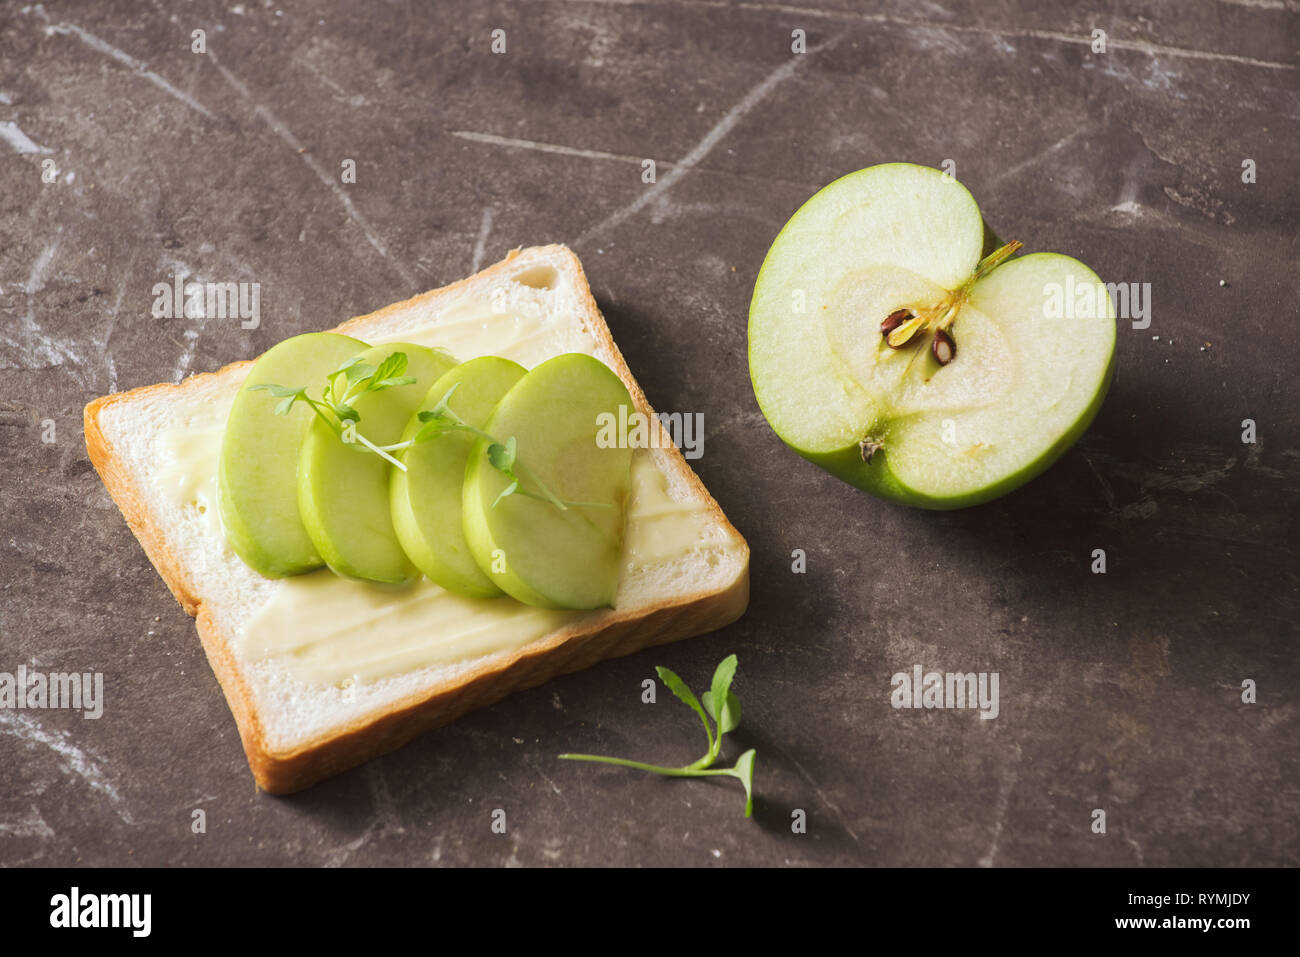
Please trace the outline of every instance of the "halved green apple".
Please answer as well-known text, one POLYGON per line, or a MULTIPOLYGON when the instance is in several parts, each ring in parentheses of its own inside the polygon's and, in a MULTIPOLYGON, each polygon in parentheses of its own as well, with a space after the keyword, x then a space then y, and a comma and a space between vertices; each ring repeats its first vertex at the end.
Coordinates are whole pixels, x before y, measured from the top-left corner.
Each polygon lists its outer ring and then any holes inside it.
POLYGON ((359 396, 350 404, 361 418, 354 425, 356 441, 346 441, 325 421, 317 417, 304 438, 298 460, 297 506, 306 530, 325 563, 338 574, 376 582, 401 583, 417 578, 418 572, 401 547, 392 524, 389 505, 389 462, 362 443, 361 438, 378 447, 396 444, 410 418, 435 380, 457 364, 449 355, 410 343, 388 343, 363 351, 356 359, 370 366, 377 366, 394 353, 406 354, 405 374, 415 381, 359 396))
MULTIPOLYGON (((418 442, 398 455, 407 471, 393 470, 389 486, 392 521, 400 544, 413 562, 430 580, 449 591, 475 598, 497 597, 504 593, 480 569, 465 540, 462 518, 462 495, 468 457, 477 438, 463 431, 444 431, 418 442)), ((451 392, 448 408, 469 426, 482 430, 497 403, 528 371, 509 359, 484 355, 456 366, 433 383, 420 409, 432 409, 451 392)), ((411 441, 426 424, 417 415, 412 416, 400 441, 411 441)))
POLYGON ((464 533, 477 564, 500 589, 526 604, 549 608, 589 609, 614 605, 618 585, 627 501, 630 495, 632 450, 626 441, 600 441, 602 417, 633 405, 627 389, 615 373, 593 356, 575 353, 553 357, 530 371, 499 401, 484 430, 500 443, 515 442, 513 471, 519 484, 511 495, 512 478, 495 465, 490 455, 494 443, 481 438, 470 452, 463 494, 464 533), (567 507, 558 507, 551 498, 565 500, 567 507))
POLYGON ((293 407, 283 416, 274 413, 281 400, 258 385, 317 381, 368 346, 360 340, 331 333, 311 333, 288 338, 270 349, 255 362, 232 405, 223 438, 218 468, 218 504, 223 530, 234 551, 252 569, 269 578, 301 574, 324 564, 300 517, 297 498, 297 464, 302 441, 315 416, 306 403, 293 407))
POLYGON ((1105 288, 1090 269, 1068 256, 1044 253, 1010 259, 1020 244, 1010 243, 986 256, 984 223, 975 201, 962 185, 937 170, 909 164, 887 164, 852 173, 826 186, 799 209, 773 243, 757 278, 749 316, 749 361, 752 384, 762 412, 779 436, 800 454, 851 484, 888 500, 940 510, 982 503, 1016 488, 1048 467, 1083 433, 1097 413, 1113 375, 1115 315, 1105 288))

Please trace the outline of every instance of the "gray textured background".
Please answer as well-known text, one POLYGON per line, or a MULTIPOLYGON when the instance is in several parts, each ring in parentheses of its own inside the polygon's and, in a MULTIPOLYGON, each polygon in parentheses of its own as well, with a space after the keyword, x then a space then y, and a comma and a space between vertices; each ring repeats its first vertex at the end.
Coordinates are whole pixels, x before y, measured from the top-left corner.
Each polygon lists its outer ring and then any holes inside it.
POLYGON ((1298 863, 1296 420, 1297 3, 1287 0, 1105 4, 984 2, 851 4, 639 2, 415 3, 21 3, 0 3, 0 122, 0 243, 0 666, 105 671, 106 716, 0 711, 0 864, 236 863, 1201 865, 1298 863), (600 665, 473 714, 391 755, 288 800, 255 792, 230 715, 189 621, 158 579, 86 460, 80 408, 96 395, 204 371, 464 275, 514 246, 555 241, 577 249, 617 340, 655 407, 705 413, 706 453, 694 466, 753 547, 751 610, 725 632, 600 665), (746 375, 744 322, 754 275, 774 234, 803 200, 837 175, 878 162, 951 160, 999 235, 1082 258, 1108 280, 1152 283, 1152 329, 1120 328, 1116 383, 1093 429, 1055 468, 1019 492, 977 510, 937 515, 877 503, 785 450, 758 413, 746 375), (565 749, 686 762, 697 752, 698 722, 667 695, 642 706, 639 683, 661 662, 702 687, 719 657, 738 651, 745 724, 734 743, 759 749, 757 819, 744 821, 736 785, 662 780, 553 758, 565 749), (261 282, 263 325, 150 319, 151 287, 180 268, 199 280, 261 282), (1002 716, 890 710, 889 676, 912 667, 1001 673, 1002 716), (489 812, 506 808, 510 834, 491 834, 489 812), (790 55, 793 28, 808 30, 810 53, 790 55), (1109 573, 1089 573, 1091 549, 1107 549, 1109 573), (342 159, 357 159, 357 184, 337 183, 342 159), (641 158, 658 160, 657 185, 640 183, 641 158), (1091 809, 1107 809, 1109 833, 1089 832, 1091 809), (808 834, 790 833, 791 808, 808 811, 808 834), (1240 703, 1243 678, 1259 682, 1259 704, 1240 703), (1093 27, 1109 32, 1108 53, 1089 51, 1093 27), (489 53, 492 29, 507 30, 508 53, 489 53), (190 834, 191 810, 207 811, 208 834, 190 834), (208 55, 189 52, 194 28, 207 30, 208 55), (793 548, 807 551, 807 575, 790 574, 793 548), (1259 442, 1242 445, 1242 419, 1256 419, 1259 442), (1258 183, 1241 183, 1242 158, 1257 161, 1258 183), (42 420, 56 422, 56 442, 41 443, 42 420))

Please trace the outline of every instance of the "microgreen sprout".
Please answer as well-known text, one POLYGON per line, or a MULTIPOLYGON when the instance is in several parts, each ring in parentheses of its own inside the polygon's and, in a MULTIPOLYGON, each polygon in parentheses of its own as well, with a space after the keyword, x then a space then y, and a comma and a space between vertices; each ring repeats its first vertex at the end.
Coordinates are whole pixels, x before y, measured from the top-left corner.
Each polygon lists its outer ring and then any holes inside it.
POLYGON ((737 667, 737 657, 732 653, 719 664, 712 679, 711 688, 698 699, 679 676, 662 666, 656 669, 660 678, 676 697, 696 712, 704 726, 708 742, 708 750, 703 756, 690 764, 680 767, 670 767, 611 757, 569 753, 558 755, 562 759, 606 763, 673 777, 733 776, 742 782, 746 794, 745 817, 751 817, 753 804, 753 777, 756 752, 753 748, 745 751, 731 768, 712 768, 720 755, 723 736, 737 728, 741 718, 741 705, 737 696, 730 689, 737 667), (716 734, 710 722, 711 717, 716 727, 716 734))
POLYGON ((515 494, 547 502, 564 512, 572 507, 597 508, 612 508, 612 504, 569 501, 560 498, 533 472, 518 459, 516 438, 511 436, 501 440, 465 422, 449 406, 451 398, 458 387, 459 382, 450 388, 432 408, 417 414, 423 425, 410 441, 384 447, 385 452, 399 450, 446 432, 461 432, 488 441, 486 455, 491 465, 511 481, 493 501, 493 509, 504 499, 515 494), (524 487, 525 480, 531 488, 524 487))
POLYGON ((352 404, 359 396, 394 387, 413 384, 417 381, 414 377, 404 375, 408 361, 405 352, 393 352, 377 366, 353 358, 328 374, 320 400, 308 396, 306 387, 293 388, 276 384, 260 383, 249 387, 251 391, 265 390, 281 400, 274 409, 276 415, 287 415, 299 399, 307 403, 321 420, 343 440, 345 423, 353 424, 348 434, 361 444, 404 471, 404 466, 384 449, 373 444, 355 428, 361 417, 352 404))
POLYGON ((375 445, 359 432, 361 416, 353 404, 358 397, 390 388, 416 383, 416 378, 404 375, 408 361, 405 353, 395 351, 376 366, 353 358, 328 374, 320 399, 313 399, 304 387, 293 388, 275 384, 261 383, 249 387, 252 391, 265 390, 281 400, 273 409, 276 415, 287 415, 297 401, 303 401, 344 441, 354 440, 402 471, 406 471, 406 465, 392 454, 443 433, 457 431, 483 439, 489 443, 486 453, 490 463, 511 481, 493 502, 493 507, 506 498, 515 494, 547 502, 563 511, 572 507, 595 508, 612 508, 613 504, 569 501, 562 499, 518 459, 516 438, 511 436, 502 441, 468 424, 451 410, 449 403, 459 384, 453 385, 432 408, 418 413, 422 426, 410 440, 389 445, 375 445), (525 480, 531 488, 524 487, 525 480))

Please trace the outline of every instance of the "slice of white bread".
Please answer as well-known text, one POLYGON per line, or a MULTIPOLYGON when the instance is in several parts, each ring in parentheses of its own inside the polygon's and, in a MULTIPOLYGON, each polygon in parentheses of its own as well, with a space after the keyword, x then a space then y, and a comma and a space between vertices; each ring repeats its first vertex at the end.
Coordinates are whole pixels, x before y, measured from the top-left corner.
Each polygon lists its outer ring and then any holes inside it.
MULTIPOLYGON (((748 602, 749 549, 665 433, 636 455, 650 455, 665 478, 670 499, 697 509, 703 521, 699 544, 668 560, 624 573, 614 609, 577 613, 562 628, 520 647, 453 664, 432 665, 348 688, 303 683, 270 661, 248 661, 238 639, 279 584, 253 573, 221 542, 219 526, 197 506, 165 493, 158 478, 160 437, 185 427, 195 409, 220 407, 239 389, 252 363, 246 360, 172 384, 155 385, 98 398, 84 409, 84 427, 89 457, 160 575, 187 613, 195 617, 204 649, 230 705, 256 782, 269 792, 289 793, 398 747, 420 733, 522 689, 609 658, 717 629, 741 616, 748 602)), ((492 301, 495 315, 527 315, 542 332, 511 342, 512 355, 530 367, 555 353, 586 350, 601 360, 622 378, 638 410, 661 427, 617 348, 593 298, 578 258, 563 245, 527 248, 467 279, 349 321, 336 329, 368 342, 395 341, 447 318, 448 332, 470 303, 492 301)), ((469 358, 451 343, 447 347, 462 361, 469 358)))

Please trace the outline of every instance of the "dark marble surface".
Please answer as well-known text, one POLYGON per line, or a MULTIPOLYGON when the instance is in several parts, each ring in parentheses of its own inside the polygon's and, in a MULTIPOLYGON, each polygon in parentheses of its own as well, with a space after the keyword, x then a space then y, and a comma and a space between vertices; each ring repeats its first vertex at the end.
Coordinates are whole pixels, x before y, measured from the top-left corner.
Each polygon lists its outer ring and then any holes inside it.
POLYGON ((0 5, 0 666, 104 672, 105 715, 0 710, 0 864, 934 864, 1203 865, 1299 863, 1296 452, 1297 9, 1292 2, 1009 3, 637 3, 49 2, 0 5), (695 468, 753 547, 751 610, 726 631, 602 665, 516 696, 294 798, 256 792, 228 710, 188 620, 154 572, 86 460, 80 409, 96 395, 204 371, 464 275, 515 246, 555 241, 575 246, 627 361, 657 408, 704 412, 707 445, 695 468), (745 372, 745 316, 754 275, 775 232, 806 197, 837 175, 878 162, 948 160, 1000 235, 1081 258, 1109 280, 1152 284, 1152 328, 1120 327, 1116 383, 1093 429, 1055 468, 1019 492, 979 509, 939 515, 885 505, 836 481, 785 449, 760 417, 745 372), (729 651, 738 651, 745 721, 734 745, 759 749, 757 815, 745 821, 738 788, 556 761, 564 749, 690 760, 699 723, 664 693, 653 709, 639 702, 640 682, 665 663, 699 688, 729 651), (180 268, 203 280, 261 282, 262 326, 150 318, 151 288, 180 268), (891 710, 890 675, 913 667, 1001 674, 1001 716, 891 710), (790 54, 794 28, 807 30, 809 53, 790 54), (493 808, 507 809, 508 834, 490 831, 493 808), (358 164, 356 185, 338 183, 344 158, 358 164), (1106 549, 1108 573, 1090 573, 1094 548, 1106 549), (658 161, 657 184, 639 179, 645 157, 658 161), (1090 51, 1092 29, 1107 30, 1108 52, 1090 51), (793 808, 807 811, 807 834, 791 833, 793 808), (790 573, 794 548, 806 550, 807 574, 790 573), (1258 704, 1241 703, 1245 678, 1258 682, 1258 704), (191 53, 192 30, 206 30, 207 54, 191 53), (1094 808, 1107 811, 1107 834, 1091 833, 1094 808), (191 833, 193 810, 205 810, 207 834, 191 833), (1241 182, 1244 158, 1256 161, 1257 183, 1241 182), (507 53, 489 50, 496 28, 506 30, 507 53), (1245 418, 1257 422, 1257 442, 1242 444, 1245 418))

